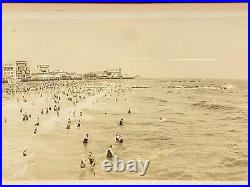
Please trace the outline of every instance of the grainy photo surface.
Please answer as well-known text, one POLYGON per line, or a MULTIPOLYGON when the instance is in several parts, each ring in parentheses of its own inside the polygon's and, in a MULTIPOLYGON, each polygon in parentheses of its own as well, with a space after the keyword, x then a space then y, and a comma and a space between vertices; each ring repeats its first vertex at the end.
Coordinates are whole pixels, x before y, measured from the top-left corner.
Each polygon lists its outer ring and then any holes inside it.
POLYGON ((61 183, 72 181, 79 183, 90 181, 111 181, 115 180, 145 182, 160 181, 167 182, 174 181, 183 183, 188 182, 204 183, 209 182, 241 183, 248 181, 248 9, 247 4, 225 4, 3 4, 2 34, 3 38, 2 81, 2 174, 4 183, 28 182, 33 183, 57 181, 61 183))

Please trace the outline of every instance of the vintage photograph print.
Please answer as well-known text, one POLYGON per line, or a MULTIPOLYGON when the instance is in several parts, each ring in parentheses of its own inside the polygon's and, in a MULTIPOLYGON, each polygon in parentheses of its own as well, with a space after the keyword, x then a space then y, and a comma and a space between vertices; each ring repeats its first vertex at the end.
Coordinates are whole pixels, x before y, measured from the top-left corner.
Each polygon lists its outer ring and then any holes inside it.
POLYGON ((248 3, 209 3, 169 4, 165 3, 151 4, 102 4, 42 3, 38 4, 26 3, 3 3, 2 8, 2 54, 2 171, 3 183, 50 183, 54 182, 67 183, 75 182, 81 184, 94 181, 104 183, 108 181, 130 183, 130 181, 149 183, 166 183, 170 182, 181 183, 247 183, 248 179, 248 3))

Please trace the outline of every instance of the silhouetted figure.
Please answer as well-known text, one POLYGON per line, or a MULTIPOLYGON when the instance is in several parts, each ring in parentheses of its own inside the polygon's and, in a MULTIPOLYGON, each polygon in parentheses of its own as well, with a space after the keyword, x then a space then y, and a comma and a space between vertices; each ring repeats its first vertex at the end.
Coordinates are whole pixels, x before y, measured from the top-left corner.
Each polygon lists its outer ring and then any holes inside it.
POLYGON ((123 143, 123 139, 119 133, 117 133, 116 136, 115 140, 116 138, 116 142, 121 143, 123 143))
POLYGON ((123 118, 119 121, 119 125, 121 125, 122 126, 124 122, 123 123, 123 118))
POLYGON ((88 134, 86 134, 83 140, 83 143, 88 143, 89 138, 88 140, 88 134))
POLYGON ((77 124, 77 126, 79 129, 81 125, 80 120, 79 120, 77 124))
POLYGON ((39 118, 37 118, 37 123, 35 123, 35 126, 39 126, 40 122, 39 124, 39 118))
POLYGON ((128 113, 131 114, 131 111, 129 107, 128 113))
POLYGON ((71 122, 70 118, 69 118, 66 128, 66 129, 70 129, 71 127, 71 122))
POLYGON ((23 152, 23 157, 26 157, 27 156, 27 152, 26 148, 23 152))
POLYGON ((106 157, 109 158, 113 158, 114 156, 112 149, 112 145, 110 145, 107 151, 107 153, 106 157))
POLYGON ((96 166, 95 165, 95 161, 94 158, 91 151, 90 153, 89 151, 89 154, 88 159, 91 166, 92 167, 96 166))

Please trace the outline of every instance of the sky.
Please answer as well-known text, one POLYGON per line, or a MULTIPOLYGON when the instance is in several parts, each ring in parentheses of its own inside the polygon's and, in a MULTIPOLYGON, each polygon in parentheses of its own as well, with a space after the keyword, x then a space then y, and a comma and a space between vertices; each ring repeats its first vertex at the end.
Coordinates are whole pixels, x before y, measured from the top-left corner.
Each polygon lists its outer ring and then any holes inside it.
POLYGON ((139 75, 145 77, 162 78, 202 78, 247 79, 248 75, 248 23, 247 4, 188 4, 132 5, 67 4, 44 4, 3 4, 3 63, 7 63, 25 59, 34 67, 39 64, 49 64, 51 68, 80 73, 103 70, 113 68, 122 68, 123 73, 127 73, 131 75, 139 75))

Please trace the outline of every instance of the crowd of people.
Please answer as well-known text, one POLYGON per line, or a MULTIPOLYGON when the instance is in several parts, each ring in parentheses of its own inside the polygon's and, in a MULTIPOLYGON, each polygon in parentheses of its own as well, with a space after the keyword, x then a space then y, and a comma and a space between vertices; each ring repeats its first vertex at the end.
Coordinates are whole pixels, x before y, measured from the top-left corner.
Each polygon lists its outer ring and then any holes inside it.
MULTIPOLYGON (((115 100, 118 101, 118 98, 121 92, 125 93, 125 88, 121 86, 115 87, 111 85, 97 85, 93 86, 91 82, 77 81, 70 81, 43 81, 25 82, 21 82, 13 84, 4 84, 2 88, 2 92, 4 97, 12 97, 16 99, 16 101, 22 105, 21 103, 26 103, 30 102, 30 95, 46 100, 47 102, 44 103, 42 108, 40 108, 40 112, 37 116, 30 111, 25 111, 24 107, 20 107, 20 113, 24 122, 28 121, 35 116, 36 120, 34 127, 33 134, 37 136, 39 135, 39 128, 42 124, 41 125, 40 119, 45 118, 50 114, 57 115, 55 116, 59 117, 65 101, 69 102, 73 108, 79 103, 83 101, 90 96, 93 96, 97 94, 102 94, 104 98, 110 97, 109 93, 111 92, 117 94, 115 100)), ((66 129, 70 130, 74 122, 76 121, 76 127, 80 129, 81 125, 81 121, 85 118, 84 117, 83 111, 74 110, 71 115, 65 123, 66 125, 66 129), (78 120, 73 120, 73 118, 78 120)), ((84 152, 80 161, 80 168, 83 169, 89 166, 89 167, 94 168, 96 164, 93 152, 89 152, 86 159, 84 152)), ((110 159, 117 157, 112 150, 113 146, 111 145, 107 148, 106 157, 110 159)), ((124 142, 123 138, 119 132, 116 132, 115 139, 114 141, 120 144, 124 142)), ((82 143, 87 146, 90 142, 88 133, 84 133, 82 140, 82 143)), ((28 147, 23 152, 23 157, 28 157, 28 147)), ((122 117, 118 124, 120 126, 124 126, 124 120, 122 117)), ((129 108, 127 113, 132 114, 131 109, 129 108)))

